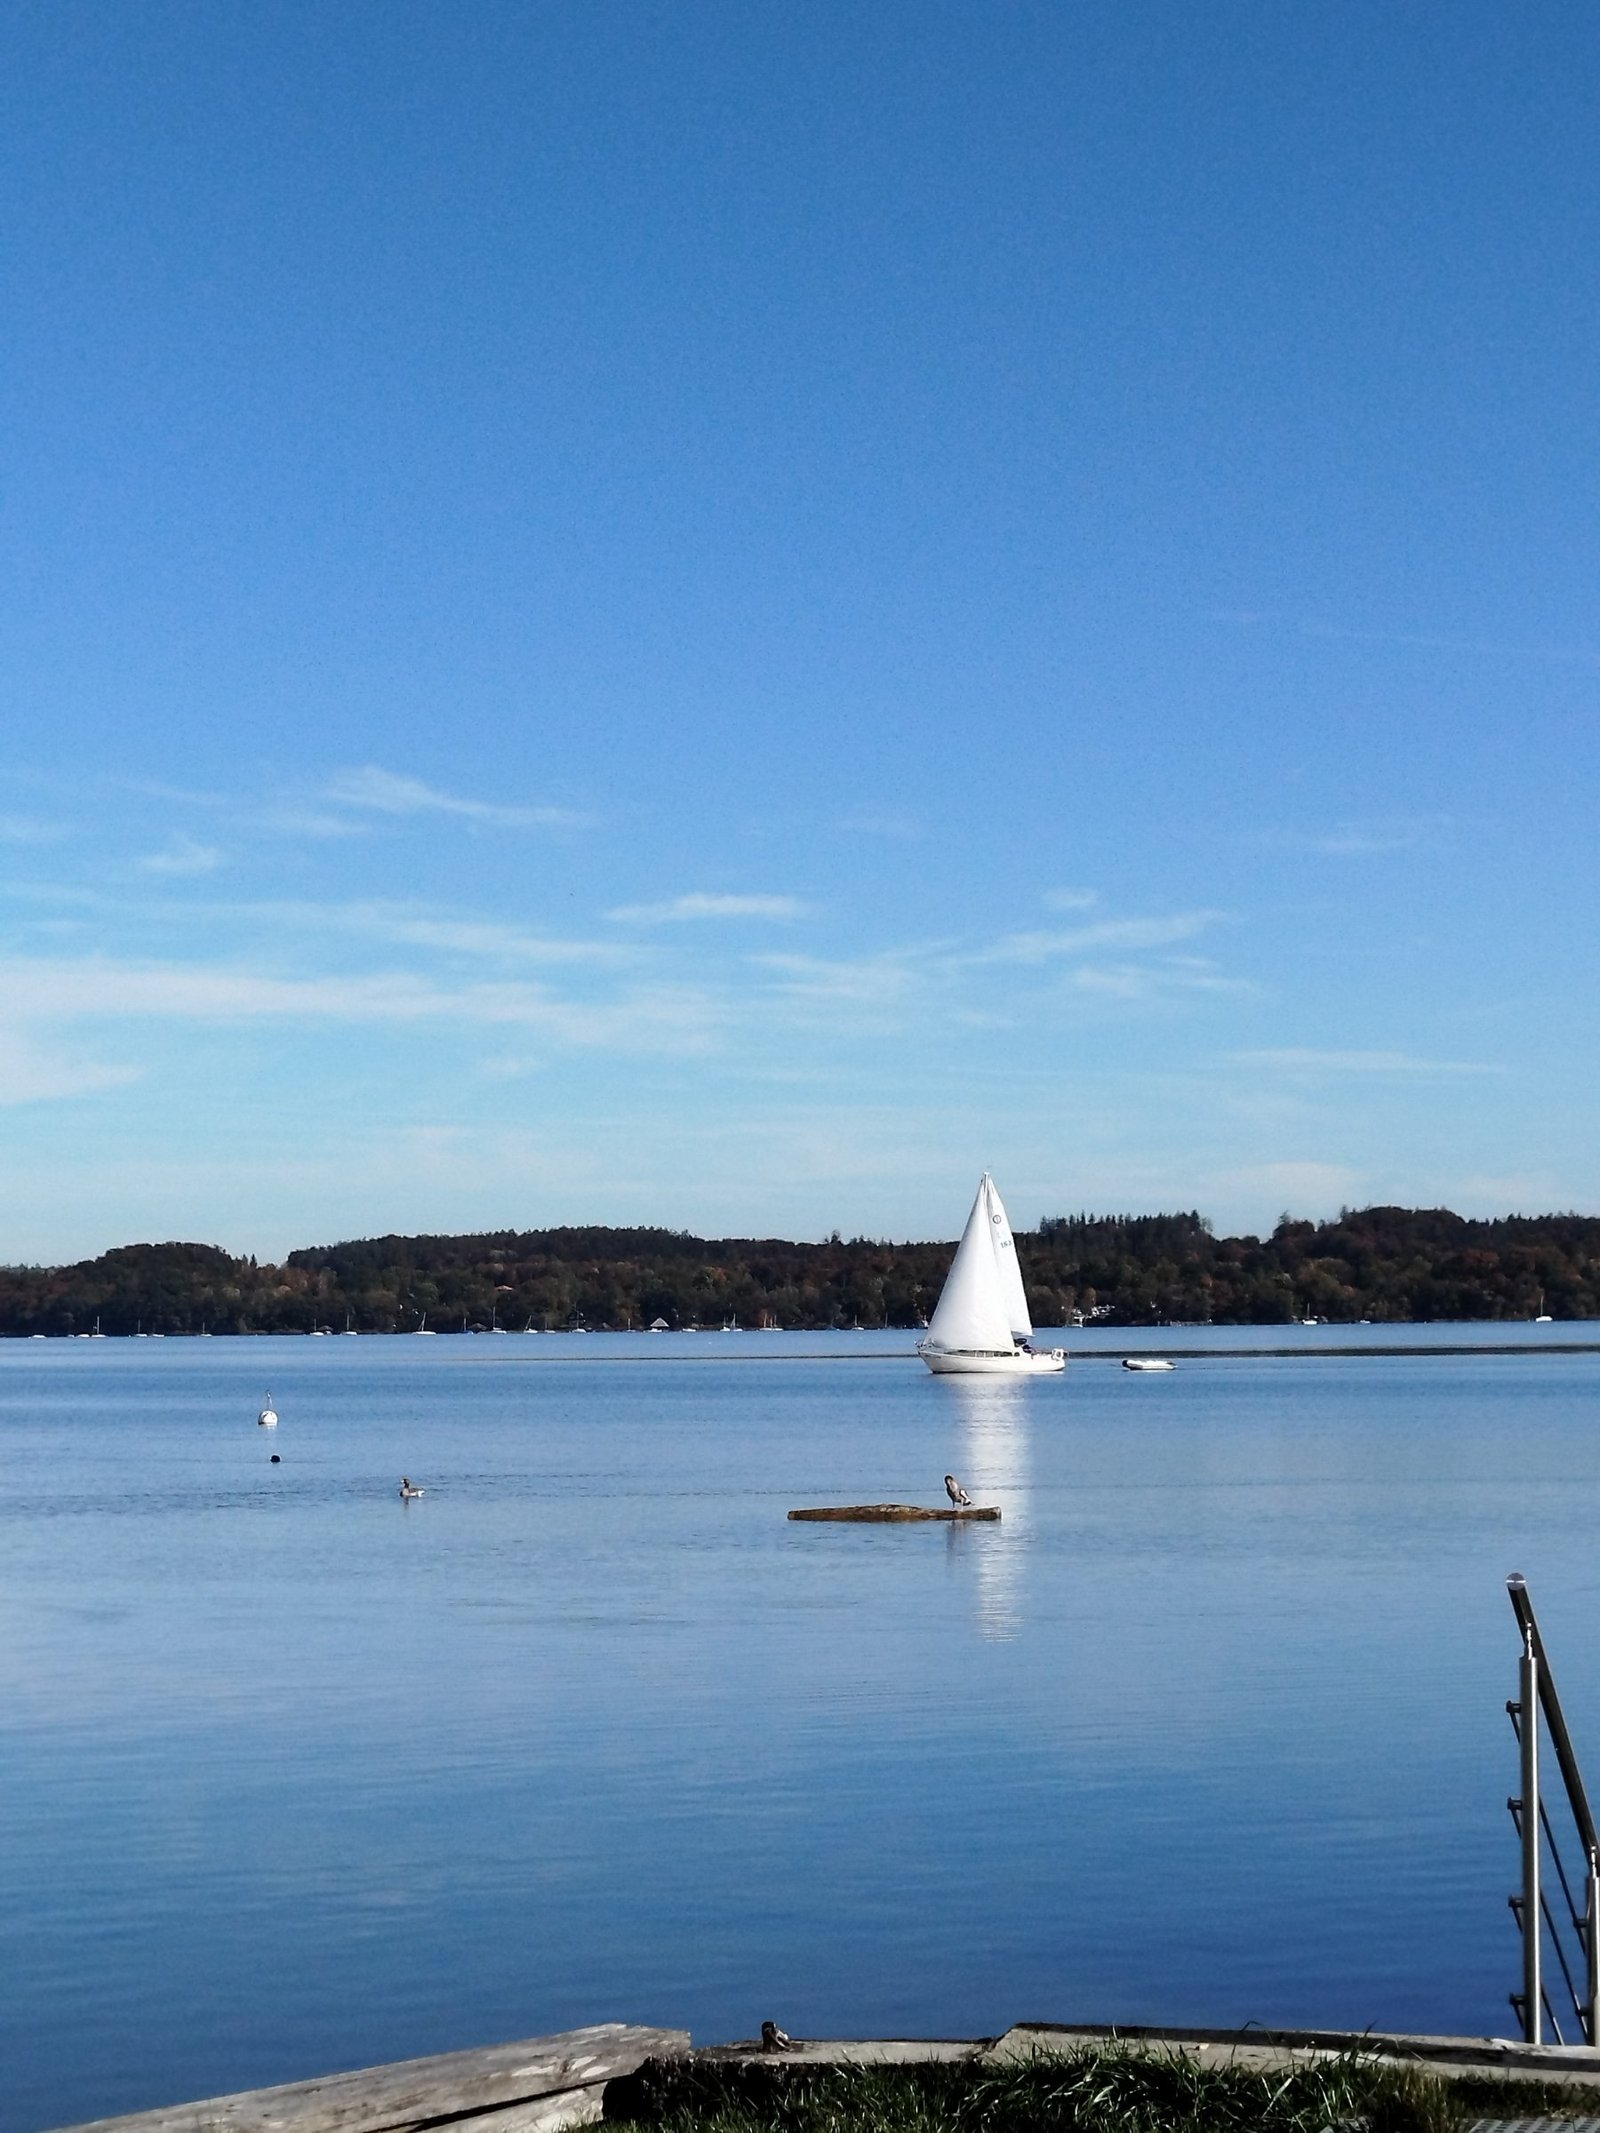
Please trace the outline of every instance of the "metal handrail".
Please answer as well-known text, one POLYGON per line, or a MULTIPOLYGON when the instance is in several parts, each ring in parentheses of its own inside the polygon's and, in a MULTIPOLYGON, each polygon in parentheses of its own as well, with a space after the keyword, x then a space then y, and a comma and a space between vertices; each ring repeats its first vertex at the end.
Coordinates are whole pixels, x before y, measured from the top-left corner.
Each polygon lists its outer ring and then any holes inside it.
POLYGON ((1510 1901, 1523 1937, 1523 1992, 1511 1995, 1529 2043, 1540 2044, 1545 2014, 1558 2040, 1561 2030, 1545 1991, 1542 1956, 1546 1926, 1585 2044, 1600 2043, 1600 1842, 1524 1577, 1514 1572, 1506 1582, 1523 1641, 1518 1700, 1506 1705, 1520 1748, 1522 1795, 1507 1802, 1521 1841, 1522 1891, 1510 1901), (1542 1713, 1560 1771, 1569 1807, 1587 1861, 1584 1913, 1580 1918, 1541 1790, 1539 1720, 1542 1713), (1542 1886, 1542 1838, 1548 1847, 1584 1959, 1584 1990, 1581 1996, 1563 1945, 1557 1919, 1542 1886))
POLYGON ((1525 1580, 1521 1573, 1513 1573, 1507 1579, 1508 1595, 1525 1639, 1530 1638, 1539 1669, 1539 1702, 1549 1730, 1581 1842, 1586 1852, 1600 1852, 1600 1840, 1554 1683, 1544 1645, 1525 1580))

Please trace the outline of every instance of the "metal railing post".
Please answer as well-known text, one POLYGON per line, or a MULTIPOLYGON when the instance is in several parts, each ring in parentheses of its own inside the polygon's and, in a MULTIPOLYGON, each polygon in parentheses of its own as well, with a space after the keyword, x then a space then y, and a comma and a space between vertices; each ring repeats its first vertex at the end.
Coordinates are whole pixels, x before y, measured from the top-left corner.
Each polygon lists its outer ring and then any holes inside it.
POLYGON ((1519 1702, 1507 1705, 1520 1745, 1522 1798, 1509 1801, 1522 1846, 1522 1891, 1510 1900, 1523 1934, 1524 1993, 1512 1995, 1528 2042, 1542 2044, 1546 2019, 1558 2044, 1563 2038, 1560 2018, 1544 1997, 1543 1976, 1546 1928, 1565 2003, 1570 2002, 1583 2044, 1600 2050, 1600 1839, 1525 1579, 1515 1572, 1507 1580, 1508 1592, 1523 1640, 1519 1702), (1540 1795, 1542 1752, 1538 1737, 1543 1720, 1584 1860, 1581 1897, 1578 1875, 1568 1876, 1555 1830, 1540 1795), (1570 1959, 1564 1934, 1568 1925, 1582 1948, 1583 1962, 1570 1959), (1546 1853, 1553 1873, 1548 1899, 1543 1886, 1546 1853))
POLYGON ((1523 1976, 1525 2041, 1536 2046, 1542 2042, 1542 1922, 1540 1880, 1540 1838, 1538 1724, 1538 1664, 1531 1627, 1526 1632, 1519 1677, 1520 1702, 1523 1976))

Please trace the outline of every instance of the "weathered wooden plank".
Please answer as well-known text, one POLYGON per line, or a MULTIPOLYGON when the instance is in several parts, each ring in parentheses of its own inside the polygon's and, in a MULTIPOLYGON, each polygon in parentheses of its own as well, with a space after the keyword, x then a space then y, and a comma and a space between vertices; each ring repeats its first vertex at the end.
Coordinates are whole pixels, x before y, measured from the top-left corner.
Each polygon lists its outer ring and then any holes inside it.
POLYGON ((985 2060, 1002 2063, 1111 2046, 1158 2055, 1179 2054, 1207 2064, 1279 2070, 1333 2058, 1355 2057, 1420 2066, 1443 2077, 1494 2078, 1504 2083, 1510 2102, 1520 2082, 1555 2082, 1600 2093, 1600 2063, 1592 2049, 1574 2046, 1528 2046, 1516 2040, 1395 2033, 1304 2030, 1270 2031, 1032 2022, 1015 2026, 999 2038, 885 2040, 793 2039, 781 2053, 768 2050, 757 2040, 704 2048, 693 2055, 695 2062, 761 2064, 778 2071, 789 2065, 843 2065, 985 2060))
POLYGON ((567 2129, 582 2127, 599 2122, 604 2112, 607 2082, 602 2081, 590 2086, 568 2090, 496 2110, 473 2114, 467 2123, 473 2133, 486 2128, 488 2133, 567 2133, 567 2129))
POLYGON ((793 2038, 781 2052, 771 2052, 758 2040, 704 2048, 693 2054, 696 2062, 747 2064, 757 2062, 779 2068, 792 2064, 878 2065, 973 2061, 983 2056, 994 2044, 993 2038, 943 2039, 830 2040, 793 2038))
POLYGON ((244 2133, 399 2133, 402 2129, 472 2116, 476 2125, 494 2126, 497 2133, 552 2133, 557 2126, 590 2121, 599 2116, 599 2101, 605 2082, 633 2072, 648 2058, 684 2056, 691 2046, 688 2032, 611 2023, 514 2043, 411 2060, 93 2122, 68 2133, 244 2133))
POLYGON ((1570 2046, 1528 2046, 1517 2040, 1396 2033, 1296 2030, 1283 2031, 1023 2023, 1006 2032, 988 2050, 989 2059, 1004 2062, 1113 2044, 1142 2051, 1179 2054, 1209 2063, 1277 2069, 1327 2058, 1356 2056, 1419 2065, 1443 2077, 1496 2077, 1512 2088, 1521 2080, 1555 2081, 1578 2087, 1600 2089, 1600 2069, 1593 2049, 1570 2046))
POLYGON ((1000 1507, 929 1508, 884 1502, 883 1504, 791 1509, 786 1516, 792 1521, 823 1522, 1000 1521, 1000 1507))

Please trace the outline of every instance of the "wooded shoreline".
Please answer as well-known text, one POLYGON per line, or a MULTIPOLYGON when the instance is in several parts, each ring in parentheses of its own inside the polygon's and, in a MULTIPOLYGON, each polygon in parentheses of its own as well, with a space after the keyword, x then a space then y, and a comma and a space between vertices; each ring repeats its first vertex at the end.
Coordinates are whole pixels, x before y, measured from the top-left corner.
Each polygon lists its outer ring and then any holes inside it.
MULTIPOLYGON (((562 1331, 915 1329, 929 1318, 955 1249, 952 1241, 707 1239, 669 1230, 594 1228, 372 1239, 295 1251, 274 1266, 199 1243, 130 1244, 68 1267, 0 1267, 0 1336, 122 1334, 562 1331)), ((1600 1319, 1600 1217, 1561 1214, 1469 1221, 1448 1211, 1369 1208, 1320 1224, 1284 1218, 1268 1237, 1217 1237, 1199 1214, 1055 1217, 1015 1237, 1034 1323, 1043 1326, 1383 1324, 1600 1319)))

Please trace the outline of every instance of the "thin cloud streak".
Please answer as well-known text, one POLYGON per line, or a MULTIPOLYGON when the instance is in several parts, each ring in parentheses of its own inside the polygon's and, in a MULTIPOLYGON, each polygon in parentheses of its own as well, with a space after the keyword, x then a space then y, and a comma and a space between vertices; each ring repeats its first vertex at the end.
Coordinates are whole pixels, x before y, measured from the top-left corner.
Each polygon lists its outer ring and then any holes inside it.
POLYGON ((226 795, 215 791, 199 790, 148 778, 136 778, 126 781, 126 789, 147 796, 182 805, 210 808, 219 808, 228 805, 226 795))
POLYGON ((392 817, 440 814, 489 825, 517 828, 573 828, 591 825, 593 817, 580 812, 549 806, 504 805, 458 796, 430 786, 420 779, 367 764, 335 776, 323 789, 321 799, 337 807, 392 817))
POLYGON ((1505 1069, 1488 1063, 1429 1059, 1398 1051, 1374 1050, 1326 1050, 1314 1048, 1288 1047, 1237 1051, 1228 1055, 1228 1063, 1291 1073, 1324 1075, 1463 1076, 1497 1075, 1505 1069))
POLYGON ((209 915, 265 923, 276 929, 296 929, 305 933, 329 933, 439 950, 445 953, 505 962, 547 965, 626 965, 638 962, 641 951, 623 942, 549 937, 507 922, 401 904, 372 901, 322 904, 300 901, 269 901, 212 907, 209 915))
MULTIPOLYGON (((1139 952, 1181 943, 1222 917, 1220 912, 1198 911, 1157 919, 1108 920, 1068 931, 1011 936, 984 949, 969 949, 948 941, 919 944, 856 957, 833 959, 802 954, 764 953, 746 959, 754 966, 774 974, 776 995, 797 1001, 885 1007, 903 999, 914 989, 936 988, 951 996, 973 973, 1008 963, 1071 963, 1096 948, 1121 948, 1120 960, 1081 960, 1035 998, 1060 997, 1062 987, 1085 994, 1131 1001, 1181 994, 1253 994, 1259 989, 1251 981, 1226 976, 1207 957, 1170 955, 1135 961, 1139 952)), ((1005 1020, 1015 1023, 1015 1000, 1008 1000, 1005 1020)), ((979 1013, 992 1014, 995 1003, 986 1001, 979 1013)))
POLYGON ((41 818, 12 814, 0 814, 0 844, 37 845, 60 841, 67 833, 65 826, 41 818))
POLYGON ((557 939, 536 935, 495 921, 409 917, 375 910, 368 914, 355 907, 343 916, 351 927, 394 942, 482 958, 545 964, 616 964, 635 960, 633 951, 617 943, 557 939))
POLYGON ((14 1022, 50 1024, 139 1020, 223 1024, 270 1020, 352 1024, 436 1023, 533 1028, 575 1046, 615 1046, 644 1050, 701 1051, 711 1043, 722 1016, 709 994, 688 986, 647 986, 598 1004, 561 999, 527 980, 442 986, 403 972, 290 978, 216 966, 121 962, 89 956, 81 959, 14 958, 0 962, 0 987, 14 1022))
POLYGON ((275 835, 290 839, 309 839, 328 843, 365 836, 368 832, 368 824, 345 815, 334 815, 323 809, 292 806, 276 806, 254 818, 256 826, 275 835))
POLYGON ((799 954, 764 954, 747 958, 753 967, 773 973, 776 992, 797 1002, 883 1005, 887 1000, 900 998, 916 984, 919 974, 911 957, 888 952, 878 956, 835 960, 799 954))
POLYGON ((181 832, 171 837, 163 849, 140 859, 137 864, 142 872, 177 877, 206 875, 221 866, 223 855, 218 847, 205 845, 181 832))
POLYGON ((1151 964, 1083 964, 1071 972, 1071 984, 1078 990, 1131 1000, 1154 998, 1175 993, 1195 993, 1238 996, 1253 995, 1258 989, 1250 980, 1225 976, 1202 958, 1169 958, 1151 964))
POLYGON ((1065 931, 1034 931, 1010 935, 976 957, 976 961, 1042 963, 1105 948, 1133 951, 1171 946, 1194 937, 1219 922, 1225 914, 1216 910, 1204 909, 1157 918, 1108 920, 1065 931))
POLYGON ((0 1033, 0 1106, 6 1107, 73 1099, 124 1085, 139 1078, 139 1070, 133 1066, 72 1059, 17 1032, 0 1033))
POLYGON ((293 934, 312 937, 332 935, 414 946, 509 964, 636 966, 644 951, 623 941, 550 936, 505 921, 479 918, 469 913, 377 898, 337 903, 278 898, 250 899, 162 900, 155 896, 131 906, 125 896, 110 897, 96 891, 10 883, 0 885, 0 896, 173 921, 191 940, 198 927, 268 927, 276 944, 293 934))
POLYGON ((1321 832, 1285 828, 1263 831, 1252 841, 1261 848, 1330 857, 1380 857, 1433 844, 1450 826, 1450 817, 1440 815, 1344 822, 1321 832))
POLYGON ((714 894, 694 892, 661 902, 617 907, 605 914, 614 923, 654 925, 724 919, 768 919, 788 922, 808 915, 809 906, 793 896, 769 895, 714 894))

